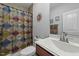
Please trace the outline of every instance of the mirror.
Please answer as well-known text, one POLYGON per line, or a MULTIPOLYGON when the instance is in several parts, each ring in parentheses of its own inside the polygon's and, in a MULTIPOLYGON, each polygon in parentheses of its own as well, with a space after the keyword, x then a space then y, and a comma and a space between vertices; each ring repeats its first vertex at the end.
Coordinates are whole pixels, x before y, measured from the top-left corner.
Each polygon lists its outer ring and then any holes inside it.
MULTIPOLYGON (((58 3, 55 4, 51 3, 50 6, 50 34, 54 34, 57 36, 59 35, 59 37, 63 37, 63 32, 67 33, 66 39, 67 37, 69 41, 74 42, 79 44, 79 7, 75 7, 78 6, 79 6, 79 4, 70 3, 68 4, 65 3, 61 4, 63 3, 58 4, 58 3), (54 7, 54 5, 55 5, 55 6, 54 7)), ((53 36, 55 35, 51 35, 53 36)))

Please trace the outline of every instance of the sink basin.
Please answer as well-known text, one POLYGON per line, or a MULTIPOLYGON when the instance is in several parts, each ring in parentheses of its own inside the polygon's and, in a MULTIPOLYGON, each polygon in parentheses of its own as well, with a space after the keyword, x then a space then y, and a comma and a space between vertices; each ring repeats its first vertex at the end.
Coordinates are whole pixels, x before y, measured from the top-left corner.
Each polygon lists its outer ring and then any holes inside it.
POLYGON ((55 46, 61 50, 62 50, 66 52, 77 53, 79 53, 79 47, 77 46, 72 45, 68 43, 60 41, 52 40, 52 41, 55 45, 55 46))

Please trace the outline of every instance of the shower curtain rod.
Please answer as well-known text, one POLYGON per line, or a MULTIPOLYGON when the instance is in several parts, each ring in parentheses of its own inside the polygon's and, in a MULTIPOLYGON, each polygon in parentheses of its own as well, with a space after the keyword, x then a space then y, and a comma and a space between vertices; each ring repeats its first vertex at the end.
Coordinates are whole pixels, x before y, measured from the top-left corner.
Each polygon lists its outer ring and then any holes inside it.
MULTIPOLYGON (((32 14, 32 13, 25 11, 15 8, 16 7, 9 6, 10 7, 17 10, 24 12, 31 14, 32 14)), ((9 5, 2 4, 4 3, 0 3, 2 5, 7 6, 9 5)))

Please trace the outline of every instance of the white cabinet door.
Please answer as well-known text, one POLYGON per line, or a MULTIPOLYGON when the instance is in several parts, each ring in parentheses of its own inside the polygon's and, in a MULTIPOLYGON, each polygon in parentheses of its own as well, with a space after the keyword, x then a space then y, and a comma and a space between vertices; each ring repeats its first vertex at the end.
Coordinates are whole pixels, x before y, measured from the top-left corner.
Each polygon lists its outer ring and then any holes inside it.
POLYGON ((79 35, 79 9, 75 10, 74 10, 64 13, 63 16, 63 32, 64 32, 74 35, 79 35))

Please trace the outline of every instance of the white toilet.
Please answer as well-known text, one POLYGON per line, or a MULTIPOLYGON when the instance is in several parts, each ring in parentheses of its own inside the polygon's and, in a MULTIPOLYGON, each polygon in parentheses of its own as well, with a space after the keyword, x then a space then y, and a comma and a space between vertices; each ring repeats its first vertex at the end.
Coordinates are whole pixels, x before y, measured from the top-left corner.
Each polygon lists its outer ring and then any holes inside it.
POLYGON ((35 37, 33 43, 34 46, 29 46, 25 48, 22 50, 21 49, 20 55, 23 56, 34 56, 36 52, 36 46, 35 41, 36 41, 40 40, 35 37))
POLYGON ((36 51, 35 47, 33 46, 28 46, 28 47, 23 49, 20 53, 21 56, 34 56, 36 51))

